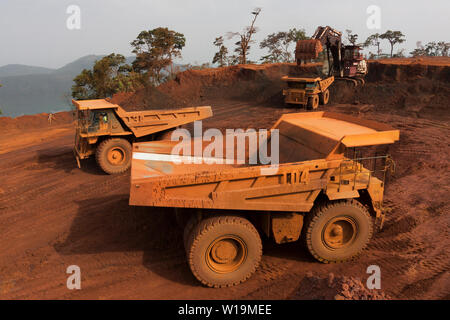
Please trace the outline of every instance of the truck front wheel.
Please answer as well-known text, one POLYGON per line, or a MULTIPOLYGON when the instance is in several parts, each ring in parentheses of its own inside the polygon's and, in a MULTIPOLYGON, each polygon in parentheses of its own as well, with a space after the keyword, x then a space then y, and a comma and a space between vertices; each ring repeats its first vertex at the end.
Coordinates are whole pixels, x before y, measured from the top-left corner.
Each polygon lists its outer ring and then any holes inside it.
POLYGON ((326 89, 324 92, 319 94, 319 96, 320 104, 325 105, 328 103, 330 95, 329 89, 326 89))
POLYGON ((122 173, 126 171, 130 168, 131 162, 131 153, 132 155, 131 144, 127 140, 119 138, 111 138, 113 139, 108 139, 101 142, 96 151, 96 159, 98 164, 103 171, 109 174, 117 174, 122 173))
POLYGON ((254 226, 246 219, 235 216, 221 216, 219 217, 209 217, 199 222, 190 232, 186 247, 187 259, 192 272, 197 279, 205 285, 211 287, 224 287, 238 284, 246 280, 254 273, 260 262, 262 254, 262 245, 260 237, 254 226))
POLYGON ((347 200, 328 203, 313 210, 310 214, 306 216, 305 227, 303 236, 307 247, 310 253, 318 260, 325 263, 346 261, 359 254, 367 245, 373 233, 372 218, 367 210, 362 204, 355 200, 347 200))
POLYGON ((317 94, 311 95, 313 96, 308 97, 308 107, 313 110, 318 108, 319 104, 319 96, 317 94))

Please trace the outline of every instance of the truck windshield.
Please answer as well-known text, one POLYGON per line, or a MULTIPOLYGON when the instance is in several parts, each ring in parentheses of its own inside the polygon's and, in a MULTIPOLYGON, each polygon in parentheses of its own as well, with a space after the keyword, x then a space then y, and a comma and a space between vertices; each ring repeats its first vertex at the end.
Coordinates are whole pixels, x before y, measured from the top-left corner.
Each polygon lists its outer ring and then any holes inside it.
POLYGON ((288 82, 288 84, 289 89, 290 88, 301 89, 305 89, 305 83, 303 82, 297 82, 292 81, 288 82))

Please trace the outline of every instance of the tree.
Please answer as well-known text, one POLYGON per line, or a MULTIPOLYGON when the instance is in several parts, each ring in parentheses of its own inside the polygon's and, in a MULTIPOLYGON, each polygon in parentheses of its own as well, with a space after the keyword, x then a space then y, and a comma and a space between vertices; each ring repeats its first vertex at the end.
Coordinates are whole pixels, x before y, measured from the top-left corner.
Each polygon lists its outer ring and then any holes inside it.
POLYGON ((72 80, 76 83, 72 87, 72 97, 75 99, 94 99, 110 97, 115 93, 122 91, 131 91, 136 89, 139 85, 139 81, 137 75, 132 72, 131 66, 125 64, 125 57, 122 55, 113 53, 95 62, 92 70, 85 69, 77 76, 72 80))
POLYGON ((279 32, 277 33, 273 33, 268 35, 260 44, 260 49, 267 49, 269 52, 269 54, 261 58, 262 63, 276 63, 282 61, 283 57, 283 51, 281 47, 282 38, 286 36, 286 32, 279 32))
POLYGON ((448 56, 450 48, 450 43, 448 43, 444 41, 434 42, 436 41, 430 42, 429 42, 425 45, 424 46, 420 40, 416 44, 416 49, 415 49, 409 53, 414 57, 417 56, 448 56))
POLYGON ((292 53, 290 47, 292 43, 296 43, 298 40, 302 40, 307 39, 305 32, 303 29, 298 30, 294 28, 286 32, 280 32, 269 34, 260 44, 260 49, 268 49, 269 53, 268 55, 264 56, 260 59, 263 63, 286 62, 290 62, 292 57, 292 53))
POLYGON ((347 40, 349 41, 351 45, 356 45, 357 39, 358 39, 358 35, 357 34, 353 34, 351 29, 346 29, 347 36, 347 40))
POLYGON ((227 58, 228 50, 224 45, 224 40, 222 36, 216 38, 213 44, 218 47, 219 52, 216 52, 212 61, 213 64, 217 63, 220 67, 227 65, 227 58))
POLYGON ((365 47, 375 46, 377 47, 376 56, 380 56, 381 52, 380 47, 380 35, 379 33, 375 33, 375 34, 370 35, 366 40, 363 45, 365 47))
POLYGON ((402 43, 407 39, 403 38, 406 36, 404 35, 403 35, 401 31, 397 31, 387 30, 386 32, 380 35, 381 40, 382 39, 385 39, 389 41, 391 47, 390 56, 393 57, 393 49, 394 45, 398 43, 398 44, 402 43))
POLYGON ((409 53, 414 57, 421 56, 426 56, 427 54, 427 53, 421 41, 417 41, 416 44, 416 49, 415 49, 409 53))
POLYGON ((251 25, 245 28, 243 32, 239 33, 240 32, 229 32, 228 35, 229 39, 234 38, 232 37, 238 36, 240 40, 234 44, 238 47, 234 50, 238 55, 240 64, 246 64, 247 62, 248 51, 250 50, 250 43, 252 43, 252 36, 258 31, 254 25, 257 18, 261 11, 261 8, 256 8, 252 11, 253 19, 251 25))
POLYGON ((268 49, 269 53, 268 55, 264 56, 260 59, 263 63, 290 62, 292 58, 291 45, 292 43, 296 43, 299 40, 303 40, 308 38, 305 33, 304 29, 298 30, 294 28, 286 32, 280 32, 269 34, 260 44, 260 49, 268 49))
POLYGON ((300 40, 305 40, 310 39, 307 35, 306 37, 306 33, 305 29, 298 29, 294 28, 289 30, 290 35, 295 43, 300 40))
POLYGON ((146 78, 154 85, 160 84, 164 79, 164 75, 161 71, 169 66, 170 66, 170 75, 173 76, 173 59, 181 57, 181 51, 185 44, 186 40, 183 34, 164 28, 160 27, 155 29, 141 32, 134 41, 130 42, 133 48, 132 52, 136 54, 136 58, 132 65, 134 70, 145 74, 146 78))

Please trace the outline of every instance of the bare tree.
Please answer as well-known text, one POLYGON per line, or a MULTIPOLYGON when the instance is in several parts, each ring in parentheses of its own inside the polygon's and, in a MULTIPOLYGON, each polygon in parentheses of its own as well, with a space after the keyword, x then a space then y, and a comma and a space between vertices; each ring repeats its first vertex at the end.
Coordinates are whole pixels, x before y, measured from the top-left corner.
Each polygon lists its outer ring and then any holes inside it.
POLYGON ((261 8, 255 8, 252 12, 253 18, 250 26, 246 27, 242 32, 230 32, 227 34, 229 39, 236 37, 234 36, 239 36, 239 40, 234 44, 238 47, 234 50, 238 55, 241 64, 247 64, 247 59, 248 53, 250 49, 250 45, 253 41, 252 40, 252 36, 257 32, 257 28, 255 26, 255 22, 257 18, 261 11, 261 8))

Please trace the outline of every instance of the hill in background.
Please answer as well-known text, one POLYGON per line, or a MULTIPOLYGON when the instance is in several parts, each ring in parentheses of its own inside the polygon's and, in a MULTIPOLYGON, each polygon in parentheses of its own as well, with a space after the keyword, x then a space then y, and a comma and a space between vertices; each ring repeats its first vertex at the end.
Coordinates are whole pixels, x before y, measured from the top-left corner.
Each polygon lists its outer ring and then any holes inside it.
MULTIPOLYGON (((54 112, 66 110, 70 110, 71 104, 71 99, 70 94, 73 83, 73 79, 84 69, 90 69, 96 61, 105 56, 97 55, 88 55, 66 65, 58 69, 53 69, 31 66, 13 64, 0 67, 0 83, 2 86, 0 89, 0 108, 5 116, 15 117, 20 115, 47 112, 54 112)), ((134 59, 131 57, 126 60, 129 64, 134 59)))

